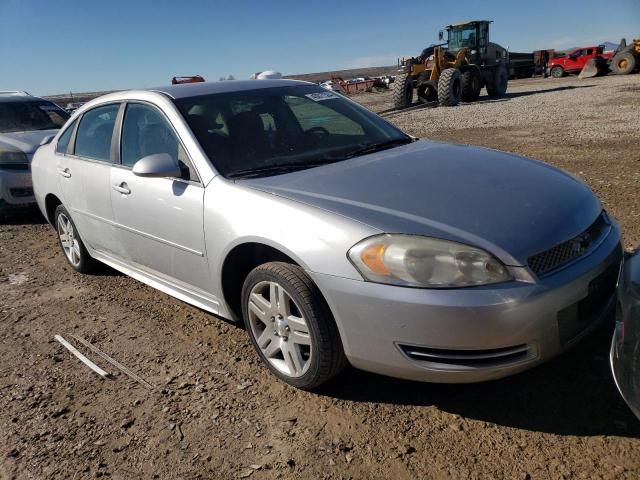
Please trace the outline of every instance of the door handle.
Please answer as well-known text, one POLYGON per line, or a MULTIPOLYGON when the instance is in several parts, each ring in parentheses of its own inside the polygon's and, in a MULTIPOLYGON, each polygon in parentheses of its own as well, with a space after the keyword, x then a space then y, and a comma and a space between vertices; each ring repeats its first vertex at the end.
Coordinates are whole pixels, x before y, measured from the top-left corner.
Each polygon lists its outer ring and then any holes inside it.
POLYGON ((69 178, 72 176, 71 173, 68 168, 63 168, 65 169, 58 168, 58 174, 65 178, 69 178))
POLYGON ((124 195, 128 195, 132 192, 131 191, 125 182, 123 182, 119 185, 112 185, 112 189, 124 195))

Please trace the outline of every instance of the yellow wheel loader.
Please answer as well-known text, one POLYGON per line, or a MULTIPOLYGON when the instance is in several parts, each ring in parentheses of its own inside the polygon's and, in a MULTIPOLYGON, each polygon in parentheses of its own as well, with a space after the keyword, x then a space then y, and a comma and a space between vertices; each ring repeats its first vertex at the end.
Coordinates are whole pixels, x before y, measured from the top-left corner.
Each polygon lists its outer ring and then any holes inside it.
MULTIPOLYGON (((489 41, 489 26, 491 21, 481 20, 449 25, 446 29, 448 35, 447 42, 428 47, 417 57, 404 58, 399 61, 400 72, 394 83, 393 96, 394 108, 404 108, 412 105, 415 91, 419 100, 423 103, 437 101, 444 106, 455 106, 461 101, 475 101, 479 96, 481 90, 484 86, 490 96, 499 97, 506 93, 509 74, 509 55, 507 50, 496 44, 489 41)), ((440 32, 439 39, 443 41, 444 33, 440 32)))

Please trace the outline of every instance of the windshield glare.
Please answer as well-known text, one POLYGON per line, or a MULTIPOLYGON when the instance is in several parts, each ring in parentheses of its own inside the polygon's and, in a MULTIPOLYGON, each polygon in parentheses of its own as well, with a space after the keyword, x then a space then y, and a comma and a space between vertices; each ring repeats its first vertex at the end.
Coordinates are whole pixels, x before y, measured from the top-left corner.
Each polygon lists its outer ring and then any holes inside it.
POLYGON ((67 113, 51 102, 41 101, 12 101, 10 102, 0 102, 0 132, 5 133, 40 130, 57 129, 61 128, 69 117, 67 113))
POLYGON ((377 116, 339 95, 314 86, 289 86, 255 90, 205 95, 174 100, 206 153, 217 170, 226 177, 234 177, 242 173, 282 166, 305 168, 342 160, 370 146, 411 140, 409 137, 377 116))

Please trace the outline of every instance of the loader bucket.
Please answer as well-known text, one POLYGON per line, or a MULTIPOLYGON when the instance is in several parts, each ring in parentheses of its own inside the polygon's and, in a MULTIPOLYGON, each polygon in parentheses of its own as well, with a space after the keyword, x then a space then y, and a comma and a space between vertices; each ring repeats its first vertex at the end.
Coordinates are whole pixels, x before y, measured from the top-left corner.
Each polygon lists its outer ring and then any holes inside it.
POLYGON ((587 78, 591 78, 606 73, 604 70, 602 61, 596 57, 588 60, 579 75, 579 79, 587 78))

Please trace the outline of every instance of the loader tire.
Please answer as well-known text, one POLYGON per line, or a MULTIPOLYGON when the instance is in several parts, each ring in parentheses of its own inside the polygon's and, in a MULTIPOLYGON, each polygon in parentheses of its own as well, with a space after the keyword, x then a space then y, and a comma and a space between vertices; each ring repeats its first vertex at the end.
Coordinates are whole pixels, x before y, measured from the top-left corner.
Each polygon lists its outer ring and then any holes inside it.
POLYGON ((412 105, 413 99, 413 79, 408 75, 402 75, 397 77, 397 78, 393 84, 393 103, 395 108, 406 108, 412 105))
POLYGON ((472 102, 478 99, 479 97, 482 85, 482 80, 479 71, 475 68, 466 69, 462 74, 462 100, 466 102, 472 102))
POLYGON ((448 68, 443 70, 438 81, 438 101, 441 106, 454 106, 459 104, 462 94, 462 77, 460 71, 455 68, 448 68))
POLYGON ((488 93, 490 97, 499 97, 504 96, 507 90, 508 84, 508 74, 507 70, 504 66, 500 65, 494 71, 493 77, 486 87, 488 93))
POLYGON ((438 87, 437 82, 431 80, 427 80, 417 86, 416 91, 418 98, 421 103, 428 103, 432 102, 437 101, 438 97, 438 87))
POLYGON ((616 54, 611 63, 611 68, 615 74, 620 75, 625 75, 630 73, 634 71, 636 67, 637 63, 636 57, 630 52, 622 52, 617 54, 616 54))

